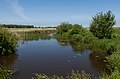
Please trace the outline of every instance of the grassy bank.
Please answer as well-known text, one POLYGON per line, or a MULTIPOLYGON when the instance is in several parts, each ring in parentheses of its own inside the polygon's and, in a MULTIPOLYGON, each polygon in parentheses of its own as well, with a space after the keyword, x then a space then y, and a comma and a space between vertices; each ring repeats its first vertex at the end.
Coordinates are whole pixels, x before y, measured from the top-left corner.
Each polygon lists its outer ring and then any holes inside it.
POLYGON ((114 38, 113 41, 114 39, 113 43, 114 42, 116 46, 116 51, 112 52, 112 54, 108 56, 107 61, 108 59, 108 66, 111 70, 111 74, 109 75, 105 75, 101 78, 104 79, 119 79, 120 77, 120 34, 119 36, 120 32, 120 29, 119 28, 115 28, 113 32, 115 32, 113 34, 114 38))

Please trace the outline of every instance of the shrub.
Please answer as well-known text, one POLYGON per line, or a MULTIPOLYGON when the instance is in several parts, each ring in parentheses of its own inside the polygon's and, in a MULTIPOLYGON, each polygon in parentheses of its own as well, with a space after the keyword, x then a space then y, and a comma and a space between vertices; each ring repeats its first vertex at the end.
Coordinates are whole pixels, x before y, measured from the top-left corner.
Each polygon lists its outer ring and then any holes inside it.
POLYGON ((67 23, 63 23, 59 25, 56 30, 56 33, 61 35, 66 32, 68 32, 68 30, 72 28, 72 24, 67 23))
POLYGON ((76 24, 71 26, 73 27, 67 32, 69 33, 67 33, 69 37, 75 34, 79 34, 80 32, 81 30, 82 32, 83 27, 82 29, 82 25, 76 24))
POLYGON ((111 13, 113 12, 109 11, 103 14, 102 12, 97 14, 95 15, 97 16, 94 16, 91 24, 90 25, 90 31, 97 37, 101 39, 106 38, 111 38, 112 32, 112 25, 113 27, 116 23, 115 16, 111 13))
POLYGON ((108 74, 103 75, 100 79, 120 79, 120 72, 117 70, 114 71, 110 74, 112 75, 106 75, 108 74))
POLYGON ((0 55, 9 54, 10 53, 14 53, 15 51, 16 46, 17 44, 17 40, 13 34, 4 29, 0 28, 0 55))
POLYGON ((120 55, 119 51, 117 51, 108 57, 109 67, 113 69, 116 69, 120 71, 120 55))

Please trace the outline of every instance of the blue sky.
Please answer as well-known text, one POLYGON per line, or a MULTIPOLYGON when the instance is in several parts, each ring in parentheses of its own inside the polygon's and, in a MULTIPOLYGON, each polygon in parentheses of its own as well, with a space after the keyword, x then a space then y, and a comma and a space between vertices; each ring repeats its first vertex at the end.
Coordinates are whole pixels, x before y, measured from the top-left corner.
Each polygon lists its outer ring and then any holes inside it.
POLYGON ((67 22, 75 24, 75 23, 80 24, 81 24, 85 27, 88 27, 92 19, 92 15, 93 16, 97 13, 102 11, 105 12, 109 10, 111 10, 116 17, 117 22, 116 26, 120 27, 120 0, 0 0, 0 23, 15 24, 23 24, 39 26, 54 26, 60 24, 62 22, 67 22))

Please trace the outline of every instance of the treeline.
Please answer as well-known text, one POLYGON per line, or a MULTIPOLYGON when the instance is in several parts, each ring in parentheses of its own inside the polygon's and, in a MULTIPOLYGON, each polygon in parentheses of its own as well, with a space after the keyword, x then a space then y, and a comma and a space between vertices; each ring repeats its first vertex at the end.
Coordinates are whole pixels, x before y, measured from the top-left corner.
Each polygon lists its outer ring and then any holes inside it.
POLYGON ((0 24, 0 27, 7 28, 58 28, 56 26, 54 27, 50 26, 44 27, 40 26, 42 27, 36 27, 33 25, 23 25, 11 24, 0 24))
POLYGON ((0 27, 7 28, 34 28, 34 26, 32 25, 22 25, 10 24, 0 24, 0 27))

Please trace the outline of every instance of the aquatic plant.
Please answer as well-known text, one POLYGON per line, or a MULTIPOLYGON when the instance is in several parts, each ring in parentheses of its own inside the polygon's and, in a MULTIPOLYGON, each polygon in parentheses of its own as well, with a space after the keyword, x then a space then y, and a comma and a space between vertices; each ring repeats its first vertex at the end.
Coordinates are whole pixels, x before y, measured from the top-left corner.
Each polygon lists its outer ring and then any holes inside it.
POLYGON ((80 74, 77 70, 77 72, 73 71, 72 71, 71 75, 65 76, 67 77, 52 75, 54 76, 48 76, 44 74, 35 74, 35 78, 34 76, 33 79, 98 79, 96 77, 92 76, 91 75, 86 73, 83 71, 82 70, 80 74))

